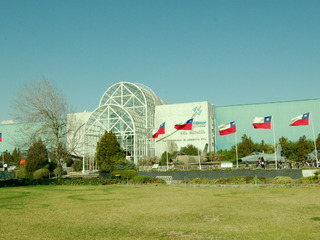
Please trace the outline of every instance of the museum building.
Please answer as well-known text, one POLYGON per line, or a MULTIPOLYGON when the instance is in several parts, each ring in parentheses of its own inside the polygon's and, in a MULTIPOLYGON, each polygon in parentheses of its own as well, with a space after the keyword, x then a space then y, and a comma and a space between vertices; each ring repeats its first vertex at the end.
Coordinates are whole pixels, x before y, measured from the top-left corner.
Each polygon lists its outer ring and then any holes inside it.
MULTIPOLYGON (((71 131, 68 141, 77 133, 79 145, 74 150, 74 154, 83 158, 86 170, 91 165, 96 166, 94 159, 97 143, 104 133, 111 130, 116 135, 121 147, 125 150, 127 159, 137 164, 140 160, 149 157, 160 157, 164 151, 174 151, 191 144, 195 146, 201 151, 214 152, 221 149, 229 149, 237 142, 241 142, 241 137, 245 134, 257 143, 264 142, 270 144, 277 143, 279 138, 283 136, 289 140, 296 141, 304 135, 309 139, 313 139, 320 133, 320 99, 238 105, 230 106, 217 106, 207 101, 173 104, 167 102, 159 97, 149 88, 143 84, 126 82, 119 82, 109 87, 102 96, 96 109, 91 112, 72 113, 68 115, 68 120, 78 123, 76 133, 71 131), (252 122, 255 117, 265 117, 270 115, 272 119, 272 129, 253 129, 252 122), (289 126, 293 117, 310 112, 310 126, 295 127, 289 126), (232 122, 236 123, 236 133, 225 136, 219 136, 218 126, 232 122), (180 129, 176 126, 182 126, 192 119, 192 130, 180 129), (161 127, 161 133, 156 138, 152 137, 161 127)), ((13 132, 22 124, 0 124, 4 139, 11 135, 10 139, 19 136, 13 132)), ((15 146, 13 141, 4 141, 3 149, 12 152, 15 146)))

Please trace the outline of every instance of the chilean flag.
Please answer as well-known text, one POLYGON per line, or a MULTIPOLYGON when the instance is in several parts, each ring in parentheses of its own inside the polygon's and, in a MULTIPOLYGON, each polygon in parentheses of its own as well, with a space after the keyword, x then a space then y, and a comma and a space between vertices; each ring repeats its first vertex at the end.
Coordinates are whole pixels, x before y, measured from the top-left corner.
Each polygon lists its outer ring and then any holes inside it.
POLYGON ((158 130, 152 137, 155 139, 159 136, 157 135, 164 134, 165 134, 165 122, 163 122, 160 126, 158 130))
POLYGON ((254 128, 259 129, 271 129, 271 116, 266 116, 268 117, 255 117, 253 121, 253 124, 254 128))
POLYGON ((182 124, 176 124, 174 127, 175 129, 180 130, 192 130, 193 118, 191 119, 189 119, 186 123, 182 124))
POLYGON ((309 125, 309 117, 310 113, 306 113, 302 115, 300 115, 292 119, 291 120, 292 123, 288 126, 304 126, 309 125))
POLYGON ((2 142, 2 133, 0 133, 0 142, 2 142))
POLYGON ((228 135, 236 132, 236 125, 234 120, 233 122, 231 122, 227 124, 223 124, 219 126, 218 127, 219 133, 221 136, 226 135, 228 135))

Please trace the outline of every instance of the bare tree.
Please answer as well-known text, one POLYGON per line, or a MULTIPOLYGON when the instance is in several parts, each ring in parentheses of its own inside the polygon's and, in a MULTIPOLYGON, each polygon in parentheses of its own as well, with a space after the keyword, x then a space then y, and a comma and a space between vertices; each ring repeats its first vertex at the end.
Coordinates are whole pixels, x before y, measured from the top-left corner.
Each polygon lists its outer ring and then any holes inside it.
POLYGON ((27 123, 23 127, 29 126, 25 130, 27 133, 29 141, 34 141, 41 137, 54 157, 60 170, 62 170, 62 166, 61 162, 66 155, 68 154, 66 146, 66 140, 68 132, 68 129, 74 129, 68 125, 67 116, 72 111, 66 99, 61 90, 54 86, 51 82, 44 78, 41 80, 33 80, 24 84, 17 92, 17 96, 13 103, 13 107, 15 110, 15 114, 16 120, 27 123))

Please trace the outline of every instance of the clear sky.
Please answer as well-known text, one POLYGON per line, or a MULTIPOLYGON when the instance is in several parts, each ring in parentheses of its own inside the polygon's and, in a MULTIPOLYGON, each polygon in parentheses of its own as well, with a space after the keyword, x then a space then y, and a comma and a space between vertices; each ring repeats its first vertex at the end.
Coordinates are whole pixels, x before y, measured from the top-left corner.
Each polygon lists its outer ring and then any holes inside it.
POLYGON ((0 84, 1 88, 0 113, 0 122, 12 119, 11 105, 17 90, 25 82, 35 79, 47 78, 60 88, 76 112, 87 110, 92 112, 98 105, 102 94, 112 85, 121 81, 141 83, 149 87, 160 97, 171 103, 206 101, 219 106, 319 98, 320 86, 320 0, 268 0, 264 1, 250 0, 157 0, 93 0, 0 0, 0 84))

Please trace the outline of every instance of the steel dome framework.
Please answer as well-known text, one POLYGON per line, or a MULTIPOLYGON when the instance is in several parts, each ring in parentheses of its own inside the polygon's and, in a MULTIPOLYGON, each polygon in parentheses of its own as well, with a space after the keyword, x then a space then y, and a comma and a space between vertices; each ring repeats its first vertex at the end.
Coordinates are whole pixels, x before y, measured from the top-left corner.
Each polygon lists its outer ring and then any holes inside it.
POLYGON ((155 95, 152 90, 141 84, 137 84, 125 82, 120 82, 107 89, 100 101, 99 106, 90 116, 85 125, 84 145, 83 146, 85 169, 88 169, 90 165, 96 166, 94 158, 97 143, 105 131, 112 131, 116 136, 121 146, 126 152, 127 158, 137 164, 140 159, 147 157, 154 156, 154 148, 152 140, 152 132, 154 124, 155 105, 167 104, 166 102, 155 95))

